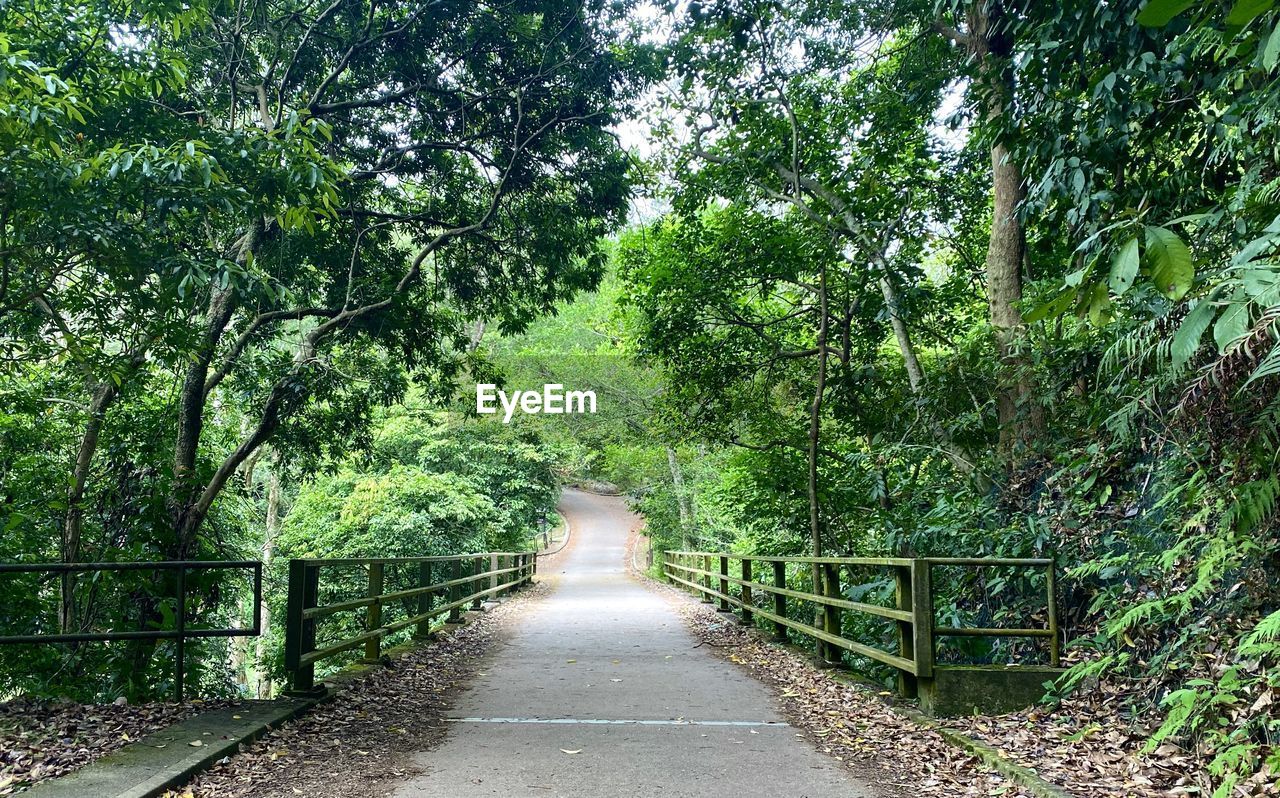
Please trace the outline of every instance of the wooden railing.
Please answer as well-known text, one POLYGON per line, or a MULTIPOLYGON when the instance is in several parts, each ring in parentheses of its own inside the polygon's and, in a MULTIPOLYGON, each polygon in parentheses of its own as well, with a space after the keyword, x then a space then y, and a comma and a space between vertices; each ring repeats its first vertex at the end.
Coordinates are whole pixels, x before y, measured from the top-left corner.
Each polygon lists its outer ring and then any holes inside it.
POLYGON ((447 614, 446 622, 459 622, 464 608, 479 608, 483 599, 514 590, 530 581, 536 572, 536 552, 499 552, 435 557, 290 560, 285 649, 285 666, 292 692, 309 692, 315 688, 315 663, 363 645, 365 661, 375 661, 380 658, 382 638, 413 626, 417 638, 426 638, 430 634, 432 620, 447 614), (367 580, 363 595, 323 605, 318 604, 324 571, 360 569, 367 580), (363 632, 317 647, 317 623, 340 613, 363 610, 363 632), (385 585, 388 569, 411 572, 410 587, 387 591, 385 585), (388 623, 382 610, 397 603, 406 608, 403 618, 388 623))
POLYGON ((771 622, 777 639, 786 640, 788 628, 816 640, 819 657, 828 662, 840 662, 844 650, 888 665, 900 672, 899 687, 903 695, 915 695, 919 680, 931 679, 934 671, 937 637, 984 636, 1048 639, 1050 665, 1057 667, 1061 663, 1055 596, 1055 568, 1051 559, 989 558, 868 558, 752 556, 705 552, 669 551, 663 553, 663 573, 669 580, 699 593, 709 602, 718 601, 720 611, 740 610, 742 623, 753 623, 756 615, 771 622), (935 624, 931 570, 936 566, 965 567, 1008 567, 1044 569, 1046 581, 1046 627, 1040 628, 941 627, 935 624), (892 608, 845 598, 843 571, 856 566, 890 570, 895 580, 895 602, 892 608), (897 651, 889 651, 843 637, 841 615, 846 610, 896 623, 898 643, 897 651), (790 564, 800 565, 810 574, 818 574, 814 589, 802 590, 789 586, 787 569, 790 564), (818 626, 788 615, 788 601, 809 602, 820 610, 818 626))

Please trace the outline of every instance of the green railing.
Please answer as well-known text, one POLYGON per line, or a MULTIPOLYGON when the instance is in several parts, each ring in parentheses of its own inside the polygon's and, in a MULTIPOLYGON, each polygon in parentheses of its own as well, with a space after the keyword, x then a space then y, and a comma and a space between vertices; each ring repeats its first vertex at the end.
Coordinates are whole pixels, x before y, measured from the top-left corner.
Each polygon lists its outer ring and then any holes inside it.
POLYGON ((309 692, 315 689, 315 663, 363 646, 365 661, 377 661, 380 656, 383 638, 413 626, 417 638, 426 638, 430 633, 432 620, 447 614, 446 622, 459 622, 465 607, 479 608, 483 599, 509 592, 529 582, 536 572, 536 552, 500 552, 434 557, 334 559, 290 559, 286 625, 285 664, 292 692, 309 692), (322 605, 318 604, 325 572, 361 570, 366 584, 361 596, 322 605), (317 626, 325 618, 355 611, 363 611, 363 632, 328 642, 317 648, 317 626), (385 586, 388 569, 410 574, 409 587, 387 591, 385 586), (404 617, 390 622, 384 618, 384 608, 397 605, 404 607, 404 617))
POLYGON ((186 642, 190 639, 201 639, 258 636, 261 632, 261 611, 263 595, 262 563, 258 561, 185 561, 70 563, 0 563, 0 577, 12 574, 28 574, 57 575, 62 578, 62 590, 71 591, 76 583, 70 575, 84 573, 114 573, 140 571, 175 574, 172 596, 175 629, 105 629, 94 626, 92 631, 68 632, 39 632, 0 636, 0 645, 40 645, 139 640, 175 640, 175 670, 174 689, 176 701, 183 702, 186 679, 186 642), (206 628, 189 628, 187 576, 190 571, 239 570, 251 573, 253 598, 252 627, 206 628))
POLYGON ((1061 665, 1055 594, 1056 590, 1054 562, 1050 559, 1016 558, 870 558, 750 556, 708 552, 668 551, 663 553, 663 573, 669 580, 693 590, 728 613, 737 606, 743 623, 754 623, 755 615, 772 622, 776 638, 786 640, 788 628, 817 641, 818 655, 827 662, 840 662, 844 650, 888 665, 900 672, 899 687, 904 695, 915 695, 919 681, 933 677, 937 637, 986 636, 1047 639, 1051 666, 1061 665), (935 624, 931 569, 937 566, 970 568, 1005 567, 1044 569, 1046 581, 1046 625, 1042 628, 943 627, 935 624), (892 607, 850 600, 845 597, 843 571, 856 566, 890 570, 895 581, 895 601, 892 607), (843 637, 841 613, 847 611, 880 618, 897 624, 898 650, 890 651, 843 637), (788 600, 808 602, 820 610, 814 625, 788 616, 788 600), (798 589, 788 584, 788 564, 797 564, 819 577, 807 579, 814 589, 798 589))

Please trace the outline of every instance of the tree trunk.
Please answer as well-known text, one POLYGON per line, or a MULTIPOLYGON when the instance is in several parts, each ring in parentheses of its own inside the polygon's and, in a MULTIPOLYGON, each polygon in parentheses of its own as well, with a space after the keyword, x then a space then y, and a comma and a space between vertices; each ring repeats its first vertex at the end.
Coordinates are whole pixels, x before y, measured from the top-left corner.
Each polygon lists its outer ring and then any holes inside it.
MULTIPOLYGON (((85 494, 87 481, 107 409, 119 395, 119 386, 110 381, 97 386, 89 407, 89 417, 82 438, 67 495, 67 512, 64 520, 61 547, 61 559, 63 563, 79 562, 83 514, 82 502, 85 494)), ((61 578, 61 590, 59 614, 59 628, 64 633, 71 633, 76 625, 76 616, 74 596, 76 574, 64 573, 61 578)))
MULTIPOLYGON (((925 377, 905 321, 900 312, 900 304, 896 288, 887 275, 880 279, 881 289, 907 373, 909 385, 913 395, 918 398, 923 395, 925 377)), ((938 447, 960 474, 969 477, 983 480, 977 473, 971 454, 954 442, 945 427, 931 416, 927 421, 931 435, 938 447)), ((887 491, 881 501, 888 501, 887 491)), ((986 483, 980 481, 980 489, 986 483)))
POLYGON ((900 304, 896 288, 886 274, 880 278, 879 283, 898 345, 904 361, 910 387, 913 394, 919 395, 924 381, 924 376, 905 322, 900 313, 900 304))
MULTIPOLYGON (((265 532, 261 555, 264 570, 269 568, 273 559, 275 542, 277 538, 280 526, 281 485, 279 476, 280 458, 277 453, 268 480, 268 487, 265 532)), ((268 630, 271 622, 269 604, 264 602, 261 608, 261 635, 257 638, 255 664, 256 682, 256 693, 258 698, 270 698, 274 688, 267 663, 270 653, 267 643, 268 630)))
MULTIPOLYGON (((95 388, 88 410, 88 418, 78 451, 67 495, 67 507, 63 525, 60 553, 62 562, 73 563, 80 560, 83 516, 83 505, 88 479, 107 411, 120 395, 122 383, 146 362, 140 346, 133 353, 119 382, 108 380, 95 388)), ((64 634, 77 630, 76 612, 74 596, 77 574, 67 573, 61 576, 59 616, 59 628, 64 634)))
POLYGON ((193 493, 198 489, 194 476, 203 424, 206 399, 205 386, 217 347, 235 309, 235 290, 229 288, 213 292, 210 298, 205 318, 201 346, 188 366, 179 398, 178 423, 174 449, 173 483, 170 506, 175 529, 180 532, 172 555, 177 559, 184 559, 188 556, 190 543, 182 533, 184 521, 193 493))
POLYGON ((685 490, 685 485, 682 472, 675 449, 669 445, 665 447, 669 469, 678 508, 683 550, 691 549, 689 535, 692 516, 689 500, 685 490))
MULTIPOLYGON (((819 308, 819 323, 816 342, 817 350, 817 371, 813 398, 810 408, 807 460, 808 472, 807 487, 809 511, 810 543, 811 557, 822 557, 824 549, 821 510, 819 502, 819 476, 818 471, 820 452, 821 414, 825 395, 828 361, 829 314, 827 284, 827 267, 821 266, 819 274, 818 288, 819 308)), ((823 570, 821 565, 814 563, 812 569, 813 589, 816 594, 823 590, 823 570)), ((824 605, 816 605, 814 625, 823 628, 825 618, 824 605)), ((825 645, 819 642, 818 649, 820 657, 825 658, 825 645)))
MULTIPOLYGON (((1030 372, 1030 360, 1026 353, 1025 331, 1018 305, 1022 297, 1022 271, 1026 253, 1025 231, 1017 213, 1025 197, 1025 184, 1020 165, 1016 162, 1003 134, 997 134, 991 147, 993 214, 985 268, 990 320, 994 329, 1000 365, 997 380, 997 406, 1000 429, 1000 450, 1007 455, 1032 445, 1043 425, 1043 414, 1036 402, 1030 372)), ((982 112, 988 122, 1001 129, 1012 88, 1012 77, 1007 63, 1012 54, 1012 38, 1005 25, 1003 4, 997 0, 976 0, 969 8, 969 48, 977 63, 984 96, 982 112)))

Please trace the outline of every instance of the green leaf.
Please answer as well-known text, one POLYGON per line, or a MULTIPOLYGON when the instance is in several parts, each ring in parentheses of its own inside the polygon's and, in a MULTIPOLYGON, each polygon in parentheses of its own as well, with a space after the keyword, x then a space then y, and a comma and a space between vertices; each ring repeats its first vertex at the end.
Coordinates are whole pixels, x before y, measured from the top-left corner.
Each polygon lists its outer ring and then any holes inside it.
POLYGON ((1190 7, 1196 4, 1196 0, 1152 0, 1136 17, 1137 24, 1149 27, 1162 27, 1166 25, 1174 18, 1190 7))
POLYGON ((1202 337, 1212 321, 1215 313, 1214 305, 1202 300, 1186 316, 1174 336, 1171 346, 1171 358, 1175 369, 1181 369, 1194 355, 1199 348, 1202 337))
POLYGON ((1152 280, 1160 291, 1167 297, 1175 301, 1181 299, 1189 291, 1195 275, 1191 252, 1181 238, 1171 231, 1163 227, 1149 226, 1145 228, 1146 234, 1148 265, 1152 280))
POLYGON ((1268 72, 1273 71, 1280 59, 1280 23, 1279 21, 1267 40, 1263 49, 1262 60, 1263 69, 1268 72))
POLYGON ((1248 379, 1243 387, 1246 387, 1256 381, 1262 379, 1280 374, 1280 346, 1276 346, 1262 361, 1248 379))
POLYGON ((1047 318, 1055 318, 1069 309, 1076 296, 1076 290, 1072 288, 1066 288, 1050 300, 1034 308, 1024 315, 1024 323, 1031 324, 1047 318))
POLYGON ((1082 318, 1087 317, 1092 325, 1101 327, 1109 323, 1114 317, 1109 291, 1104 283, 1099 282, 1092 285, 1080 295, 1076 310, 1077 316, 1082 318))
POLYGON ((1275 0, 1237 0, 1225 19, 1226 25, 1243 26, 1250 24, 1253 20, 1273 7, 1275 0))
POLYGON ((1220 353, 1225 352, 1226 348, 1234 341, 1245 335, 1248 330, 1250 317, 1247 303, 1241 302, 1236 302, 1228 305, 1218 318, 1213 331, 1215 342, 1220 353))
POLYGON ((1123 295, 1132 285, 1138 273, 1140 261, 1138 240, 1136 236, 1124 243, 1113 257, 1109 278, 1109 286, 1116 295, 1123 295))

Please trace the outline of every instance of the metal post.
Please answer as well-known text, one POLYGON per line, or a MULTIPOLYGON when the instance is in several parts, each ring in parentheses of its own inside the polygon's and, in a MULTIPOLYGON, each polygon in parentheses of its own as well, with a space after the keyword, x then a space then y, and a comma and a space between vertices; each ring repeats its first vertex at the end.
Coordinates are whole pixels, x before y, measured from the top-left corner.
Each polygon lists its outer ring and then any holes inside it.
POLYGON ((1048 629, 1050 633, 1050 665, 1056 668, 1061 666, 1060 642, 1057 613, 1056 590, 1056 556, 1047 567, 1046 577, 1047 587, 1048 629))
POLYGON ((740 587, 743 605, 741 609, 741 616, 740 620, 743 625, 753 625, 753 596, 750 584, 752 580, 752 561, 744 558, 741 562, 741 573, 744 584, 740 587))
POLYGON ((728 573, 728 555, 719 555, 719 572, 720 574, 719 585, 721 596, 719 603, 718 611, 727 613, 732 612, 732 607, 727 597, 729 594, 729 583, 727 579, 728 573))
MULTIPOLYGON (((785 571, 785 562, 776 560, 772 562, 774 587, 784 590, 786 586, 785 571)), ((773 612, 779 618, 786 618, 786 596, 780 593, 773 592, 773 612)), ((776 642, 788 642, 787 627, 782 621, 774 620, 774 638, 776 642)))
POLYGON ((176 702, 181 703, 184 699, 185 677, 185 648, 186 604, 185 600, 186 586, 186 566, 179 566, 177 580, 176 620, 177 626, 176 649, 176 673, 175 690, 176 702))
MULTIPOLYGON (((382 624, 381 620, 382 612, 381 596, 383 592, 384 582, 384 568, 382 563, 369 563, 368 570, 367 597, 373 600, 366 608, 366 631, 371 632, 380 628, 382 624)), ((364 659, 368 662, 375 662, 379 660, 381 653, 380 648, 381 640, 380 636, 366 640, 364 659)))

